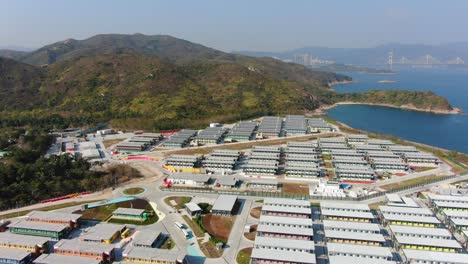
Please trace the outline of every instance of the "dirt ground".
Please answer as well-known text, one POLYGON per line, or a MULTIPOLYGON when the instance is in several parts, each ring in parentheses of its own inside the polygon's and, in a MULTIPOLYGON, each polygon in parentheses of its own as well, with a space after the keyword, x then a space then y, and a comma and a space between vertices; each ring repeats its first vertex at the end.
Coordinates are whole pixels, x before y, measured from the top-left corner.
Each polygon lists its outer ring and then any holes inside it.
POLYGON ((250 232, 244 233, 244 237, 252 241, 254 241, 256 236, 257 225, 253 225, 251 229, 253 230, 250 232))
POLYGON ((309 195, 309 185, 306 183, 292 183, 284 182, 282 187, 283 193, 292 194, 298 194, 305 195, 309 195))
POLYGON ((220 216, 209 214, 207 214, 207 215, 203 217, 203 226, 207 229, 208 233, 214 237, 222 239, 227 241, 233 225, 234 221, 234 217, 220 216))
POLYGON ((250 215, 255 218, 258 219, 260 218, 262 207, 254 207, 256 208, 252 208, 250 212, 250 215))
POLYGON ((113 145, 121 142, 125 140, 126 139, 111 139, 107 140, 104 140, 103 143, 104 147, 107 148, 108 148, 113 145))

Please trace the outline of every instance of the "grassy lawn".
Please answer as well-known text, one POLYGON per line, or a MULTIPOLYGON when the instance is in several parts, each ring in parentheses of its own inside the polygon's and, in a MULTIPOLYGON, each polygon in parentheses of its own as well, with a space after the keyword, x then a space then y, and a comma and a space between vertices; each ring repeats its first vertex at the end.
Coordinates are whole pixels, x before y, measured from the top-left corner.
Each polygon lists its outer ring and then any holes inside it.
POLYGON ((145 190, 144 188, 136 187, 131 187, 133 188, 128 188, 122 191, 126 195, 136 195, 144 192, 145 190))
POLYGON ((422 172, 432 170, 437 168, 434 167, 413 167, 413 171, 416 172, 422 172))
POLYGON ((252 253, 252 249, 251 247, 249 248, 245 248, 239 251, 236 259, 238 264, 249 264, 250 262, 250 257, 252 253))
POLYGON ((263 203, 264 201, 262 198, 261 200, 257 200, 254 202, 259 203, 263 203))
POLYGON ((429 180, 440 178, 444 178, 446 176, 438 175, 431 175, 427 176, 411 179, 399 182, 381 186, 379 187, 386 190, 389 190, 397 188, 413 186, 419 184, 426 182, 429 180))
POLYGON ((309 195, 309 185, 306 183, 295 183, 285 182, 283 183, 282 192, 288 194, 309 195))
MULTIPOLYGON (((56 210, 69 207, 80 205, 84 204, 98 202, 102 200, 91 200, 93 201, 81 202, 72 202, 54 205, 50 206, 46 206, 41 208, 35 209, 35 210, 40 211, 49 211, 56 210)), ((19 211, 19 212, 2 215, 1 214, 0 219, 6 219, 16 217, 23 216, 29 213, 34 210, 24 210, 25 211, 19 211)))
POLYGON ((185 208, 185 204, 190 202, 192 198, 191 197, 183 196, 172 196, 164 199, 165 203, 172 207, 171 200, 174 200, 177 205, 174 207, 177 209, 181 209, 185 208))
POLYGON ((117 144, 125 140, 126 139, 111 139, 107 140, 103 140, 103 144, 105 148, 109 148, 111 146, 115 144, 117 144))
POLYGON ((185 221, 193 232, 193 234, 197 237, 204 237, 204 235, 205 231, 200 228, 191 218, 186 215, 181 216, 183 217, 185 221))
POLYGON ((173 249, 175 247, 175 243, 170 237, 168 238, 167 238, 163 244, 162 244, 160 248, 163 249, 173 249))

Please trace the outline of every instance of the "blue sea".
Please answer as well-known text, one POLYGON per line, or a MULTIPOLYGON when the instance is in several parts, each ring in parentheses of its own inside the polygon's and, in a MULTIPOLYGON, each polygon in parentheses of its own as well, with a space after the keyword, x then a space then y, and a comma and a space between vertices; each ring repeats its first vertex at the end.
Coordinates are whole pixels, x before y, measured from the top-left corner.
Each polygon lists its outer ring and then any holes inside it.
MULTIPOLYGON (((328 116, 334 119, 359 129, 397 136, 409 140, 452 150, 468 153, 468 115, 446 115, 426 113, 378 106, 356 105, 341 105, 328 111, 328 116)), ((468 113, 468 70, 432 68, 421 68, 417 69, 399 69, 396 75, 381 75, 358 73, 344 73, 352 77, 355 83, 337 85, 332 88, 339 92, 364 92, 375 89, 384 90, 392 89, 397 90, 420 90, 431 91, 448 99, 452 106, 460 108, 468 113), (396 83, 379 83, 380 80, 392 80, 396 83)))

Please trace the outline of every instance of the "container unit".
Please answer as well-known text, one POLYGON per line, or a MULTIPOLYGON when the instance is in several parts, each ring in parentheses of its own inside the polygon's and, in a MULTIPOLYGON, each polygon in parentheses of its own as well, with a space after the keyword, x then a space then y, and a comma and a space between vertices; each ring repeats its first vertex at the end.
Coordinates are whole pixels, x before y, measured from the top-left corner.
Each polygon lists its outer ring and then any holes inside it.
POLYGON ((258 127, 258 129, 257 136, 261 138, 279 137, 281 132, 282 126, 282 119, 279 117, 266 116, 265 118, 264 116, 258 127))
POLYGON ((222 127, 209 127, 202 130, 194 137, 193 138, 194 143, 197 145, 213 145, 223 143, 224 137, 227 131, 227 129, 222 127))
POLYGON ((319 168, 317 163, 311 163, 291 162, 287 162, 285 166, 285 173, 287 177, 300 178, 313 178, 320 177, 321 175, 321 169, 319 168))
POLYGON ((345 136, 347 137, 346 138, 348 143, 354 145, 358 145, 367 143, 368 138, 369 139, 368 135, 364 134, 349 134, 345 136))
POLYGON ((369 168, 361 167, 347 167, 345 168, 339 167, 335 169, 335 175, 342 181, 365 181, 363 182, 375 181, 376 179, 375 171, 369 168))
POLYGON ((252 140, 254 140, 256 136, 256 132, 255 131, 257 128, 258 124, 255 122, 240 122, 235 125, 228 134, 227 136, 231 141, 240 142, 244 142, 252 140))
POLYGON ((278 161, 275 159, 269 160, 265 160, 261 159, 263 160, 249 160, 245 165, 243 168, 243 172, 247 174, 260 175, 274 175, 277 173, 278 169, 278 161))
POLYGON ((199 162, 200 161, 200 157, 196 155, 192 155, 174 154, 176 155, 172 155, 165 159, 165 163, 167 166, 178 167, 192 168, 196 166, 199 162))
POLYGON ((308 133, 307 125, 304 116, 298 115, 287 115, 284 122, 283 127, 284 135, 287 136, 295 136, 304 135, 308 133))
POLYGON ((376 170, 381 170, 400 171, 404 171, 408 170, 408 166, 407 163, 400 159, 377 158, 376 158, 375 158, 371 160, 372 164, 372 167, 376 170))
POLYGON ((173 135, 166 141, 163 143, 164 147, 171 148, 182 148, 188 146, 190 143, 192 138, 196 135, 198 131, 194 130, 184 129, 173 135))
POLYGON ((415 166, 438 166, 439 160, 437 157, 432 154, 428 153, 420 152, 417 152, 413 153, 405 153, 404 156, 405 159, 410 165, 415 166))
POLYGON ((311 133, 319 133, 330 132, 334 130, 332 126, 321 118, 308 118, 306 119, 307 123, 307 128, 310 132, 311 133))

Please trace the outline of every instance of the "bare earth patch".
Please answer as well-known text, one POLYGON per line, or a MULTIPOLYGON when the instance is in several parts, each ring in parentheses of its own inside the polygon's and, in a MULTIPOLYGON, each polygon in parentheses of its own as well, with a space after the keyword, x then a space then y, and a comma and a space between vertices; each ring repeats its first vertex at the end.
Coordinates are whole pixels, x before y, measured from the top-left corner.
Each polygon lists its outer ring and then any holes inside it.
POLYGON ((250 212, 250 215, 254 218, 259 219, 261 214, 262 207, 254 207, 256 208, 252 208, 250 212))
POLYGON ((234 217, 220 216, 209 214, 203 217, 203 226, 205 227, 209 234, 216 238, 222 239, 227 241, 233 225, 234 221, 234 217))

